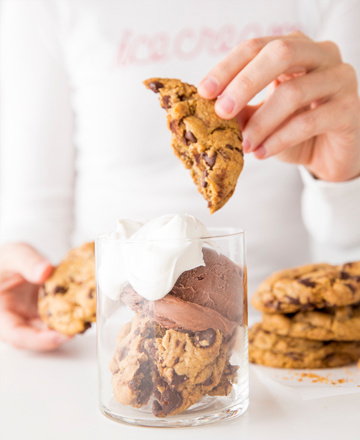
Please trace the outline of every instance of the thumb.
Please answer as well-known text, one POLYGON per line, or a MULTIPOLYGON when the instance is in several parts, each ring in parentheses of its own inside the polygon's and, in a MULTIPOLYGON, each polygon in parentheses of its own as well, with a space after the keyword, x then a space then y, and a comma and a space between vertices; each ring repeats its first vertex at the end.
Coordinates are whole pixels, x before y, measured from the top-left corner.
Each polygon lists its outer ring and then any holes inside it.
POLYGON ((0 253, 0 264, 1 270, 5 270, 8 272, 18 273, 19 274, 28 281, 35 284, 41 284, 47 279, 53 270, 53 267, 47 259, 41 255, 32 247, 24 243, 13 243, 2 246, 0 253))

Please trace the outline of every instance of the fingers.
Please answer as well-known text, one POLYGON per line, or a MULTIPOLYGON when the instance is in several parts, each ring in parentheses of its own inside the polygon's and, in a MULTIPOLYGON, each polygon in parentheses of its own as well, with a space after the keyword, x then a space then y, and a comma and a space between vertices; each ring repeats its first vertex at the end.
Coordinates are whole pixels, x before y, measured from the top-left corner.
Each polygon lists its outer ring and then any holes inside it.
POLYGON ((285 121, 289 119, 298 110, 308 106, 314 102, 330 98, 351 87, 352 82, 351 79, 352 73, 345 64, 341 64, 334 67, 321 71, 315 71, 286 82, 280 84, 273 93, 257 111, 252 116, 249 120, 243 132, 245 152, 252 152, 285 121))
POLYGON ((198 91, 201 96, 207 99, 211 99, 215 98, 223 91, 226 86, 260 51, 267 43, 279 37, 265 37, 255 39, 247 40, 241 43, 231 50, 229 54, 212 69, 209 73, 198 85, 198 91))
POLYGON ((207 99, 213 99, 221 93, 216 102, 215 109, 220 117, 226 119, 232 118, 258 93, 278 77, 285 74, 292 74, 302 72, 308 72, 320 67, 329 66, 340 63, 341 59, 340 53, 336 45, 330 42, 315 43, 300 33, 296 33, 281 37, 267 37, 244 41, 236 47, 217 65, 210 72, 200 83, 198 87, 199 94, 207 99))
POLYGON ((38 351, 48 351, 56 349, 65 342, 69 341, 71 337, 60 334, 52 330, 46 328, 42 328, 39 325, 33 326, 29 322, 25 322, 16 315, 8 311, 2 313, 0 328, 0 338, 5 342, 17 348, 38 351))
POLYGON ((256 149, 254 153, 257 158, 262 159, 278 154, 283 151, 308 140, 320 134, 345 128, 349 123, 347 112, 344 109, 343 102, 341 105, 338 99, 334 99, 323 104, 313 109, 301 113, 291 119, 277 130, 270 136, 256 149))
POLYGON ((215 110, 218 116, 226 119, 234 117, 252 98, 269 84, 282 74, 308 71, 331 64, 331 57, 329 53, 325 51, 317 44, 310 41, 294 40, 282 40, 280 39, 269 42, 252 61, 250 61, 228 85, 217 100, 215 106, 215 110))
POLYGON ((239 123, 240 128, 242 131, 250 119, 263 104, 262 103, 257 105, 253 106, 248 105, 241 110, 237 116, 236 116, 239 123))
POLYGON ((0 252, 0 267, 2 272, 8 272, 17 273, 24 277, 28 281, 35 284, 41 284, 48 278, 54 268, 47 259, 41 255, 32 247, 23 243, 10 243, 12 244, 7 244, 1 247, 0 252))

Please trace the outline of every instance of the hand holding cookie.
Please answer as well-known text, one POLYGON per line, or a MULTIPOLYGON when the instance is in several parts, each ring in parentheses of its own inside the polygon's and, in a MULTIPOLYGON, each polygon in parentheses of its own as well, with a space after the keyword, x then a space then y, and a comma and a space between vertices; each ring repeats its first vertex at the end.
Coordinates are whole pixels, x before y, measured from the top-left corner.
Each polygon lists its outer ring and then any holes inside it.
POLYGON ((0 249, 0 339, 18 348, 43 351, 55 349, 70 338, 48 328, 39 317, 37 311, 37 302, 39 286, 46 280, 53 270, 52 265, 34 249, 30 246, 23 243, 4 244, 0 249))
POLYGON ((281 160, 306 166, 316 177, 328 181, 346 181, 360 176, 360 100, 358 95, 355 69, 343 62, 338 47, 332 42, 315 42, 298 31, 285 36, 267 37, 244 41, 234 48, 199 84, 198 91, 201 96, 208 99, 217 98, 215 110, 220 117, 226 119, 237 117, 243 130, 243 149, 245 153, 253 152, 257 158, 262 159, 277 155, 281 160), (266 86, 272 86, 268 97, 258 106, 248 106, 249 101, 266 86))

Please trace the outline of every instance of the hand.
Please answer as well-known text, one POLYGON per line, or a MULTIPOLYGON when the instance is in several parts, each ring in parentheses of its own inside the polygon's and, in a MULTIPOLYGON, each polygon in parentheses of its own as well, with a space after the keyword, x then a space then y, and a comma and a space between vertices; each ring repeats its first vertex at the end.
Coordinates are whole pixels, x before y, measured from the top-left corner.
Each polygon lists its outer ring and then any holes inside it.
POLYGON ((48 277, 53 269, 51 264, 31 247, 23 243, 5 244, 0 247, 0 339, 18 348, 43 351, 55 349, 70 338, 47 328, 38 316, 37 309, 37 300, 39 287, 48 277))
POLYGON ((303 165, 318 178, 329 181, 345 181, 360 176, 360 102, 357 90, 356 72, 350 65, 343 63, 337 46, 331 42, 314 42, 299 31, 282 37, 266 37, 242 42, 229 53, 200 83, 198 89, 200 95, 209 100, 218 97, 214 108, 220 117, 226 119, 237 117, 243 130, 243 144, 244 152, 254 152, 255 156, 260 159, 276 156, 285 161, 303 165), (272 89, 263 103, 257 106, 248 105, 249 101, 259 92, 271 84, 272 89))

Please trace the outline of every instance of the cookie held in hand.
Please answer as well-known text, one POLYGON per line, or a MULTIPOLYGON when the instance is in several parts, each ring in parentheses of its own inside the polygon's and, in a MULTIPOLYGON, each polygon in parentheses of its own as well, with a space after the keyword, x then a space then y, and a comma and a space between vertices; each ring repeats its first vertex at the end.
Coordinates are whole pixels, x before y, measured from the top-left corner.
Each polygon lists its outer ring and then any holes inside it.
POLYGON ((73 335, 86 331, 96 319, 96 295, 95 272, 95 262, 94 243, 88 243, 70 251, 67 256, 54 271, 49 278, 40 289, 39 293, 38 306, 39 315, 46 324, 51 328, 66 335, 73 335))
POLYGON ((186 168, 190 169, 191 175, 200 192, 208 203, 211 214, 220 209, 230 198, 234 192, 238 178, 242 170, 244 163, 242 145, 242 136, 239 125, 236 119, 224 120, 218 117, 214 109, 215 100, 208 100, 203 98, 198 94, 195 86, 184 83, 177 79, 153 78, 143 81, 147 88, 160 95, 160 104, 167 112, 167 123, 172 135, 172 146, 174 151, 186 168))

